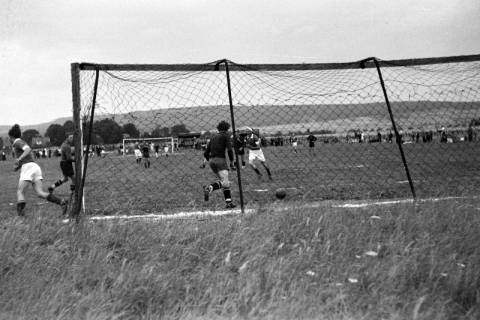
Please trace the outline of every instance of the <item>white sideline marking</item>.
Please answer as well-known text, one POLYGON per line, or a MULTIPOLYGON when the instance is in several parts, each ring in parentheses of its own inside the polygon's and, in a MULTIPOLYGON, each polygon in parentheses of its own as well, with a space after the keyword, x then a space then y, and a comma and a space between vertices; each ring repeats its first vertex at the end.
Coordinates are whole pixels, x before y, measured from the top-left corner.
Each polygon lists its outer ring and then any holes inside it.
MULTIPOLYGON (((199 211, 185 212, 181 212, 174 214, 156 214, 134 215, 123 215, 101 216, 93 216, 89 219, 93 221, 106 220, 134 220, 138 219, 159 220, 180 219, 184 218, 199 217, 208 217, 230 215, 237 214, 241 214, 241 209, 237 209, 233 210, 211 211, 199 211)), ((256 210, 252 209, 244 209, 245 214, 253 213, 256 210)))
MULTIPOLYGON (((126 220, 135 221, 142 220, 159 221, 200 217, 206 218, 218 216, 235 215, 241 214, 241 209, 235 209, 233 210, 209 211, 201 211, 181 212, 173 214, 156 214, 134 215, 123 215, 101 216, 92 216, 88 219, 92 221, 99 221, 126 220)), ((333 204, 330 207, 337 208, 362 208, 370 206, 389 205, 404 203, 414 203, 414 199, 401 199, 397 200, 355 203, 333 204)), ((302 205, 285 203, 287 204, 281 207, 277 206, 281 203, 277 202, 272 204, 272 210, 277 212, 289 210, 294 208, 301 209, 325 207, 325 202, 317 202, 307 203, 302 205)), ((458 199, 477 199, 477 196, 472 196, 470 197, 454 197, 432 198, 417 199, 416 202, 433 202, 458 199)), ((245 214, 257 213, 258 209, 244 209, 245 214)), ((68 223, 68 219, 67 219, 62 222, 68 223)))
POLYGON ((270 190, 268 189, 254 189, 254 191, 259 192, 266 192, 270 190))
MULTIPOLYGON (((399 199, 401 200, 383 201, 371 202, 343 204, 341 205, 334 205, 331 207, 344 208, 359 208, 366 207, 374 205, 387 205, 403 203, 414 203, 415 201, 416 200, 410 199, 399 199)), ((449 200, 460 199, 474 199, 479 197, 473 196, 471 197, 449 197, 433 198, 429 198, 417 199, 416 201, 419 202, 433 202, 449 200)))

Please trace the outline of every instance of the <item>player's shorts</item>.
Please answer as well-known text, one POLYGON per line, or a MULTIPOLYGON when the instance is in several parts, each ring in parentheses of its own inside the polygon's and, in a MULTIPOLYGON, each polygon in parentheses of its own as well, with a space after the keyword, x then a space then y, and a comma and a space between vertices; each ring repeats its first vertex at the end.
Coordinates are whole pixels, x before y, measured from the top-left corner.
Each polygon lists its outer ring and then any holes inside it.
POLYGON ((292 146, 296 148, 298 144, 297 142, 292 142, 292 146))
POLYGON ((71 177, 74 176, 74 171, 72 162, 66 161, 61 161, 60 163, 60 167, 62 171, 62 174, 67 177, 71 177))
POLYGON ((134 151, 135 157, 140 158, 142 155, 139 149, 135 149, 134 151))
POLYGON ((237 154, 240 155, 244 155, 245 154, 245 150, 242 146, 242 148, 238 148, 237 150, 237 154))
POLYGON ((228 170, 228 168, 227 163, 225 158, 221 158, 215 157, 216 158, 211 158, 209 162, 210 167, 214 173, 218 173, 220 171, 224 170, 228 170))
POLYGON ((149 158, 150 157, 149 153, 145 153, 141 156, 144 158, 149 158))
POLYGON ((258 149, 260 150, 249 150, 249 162, 252 162, 257 159, 262 162, 266 162, 265 157, 263 152, 262 149, 258 149))
POLYGON ((309 145, 310 148, 312 148, 316 145, 312 142, 310 142, 309 145))
POLYGON ((20 177, 19 180, 22 181, 29 181, 33 182, 44 179, 43 178, 41 169, 37 163, 33 162, 29 162, 22 165, 20 173, 20 177))

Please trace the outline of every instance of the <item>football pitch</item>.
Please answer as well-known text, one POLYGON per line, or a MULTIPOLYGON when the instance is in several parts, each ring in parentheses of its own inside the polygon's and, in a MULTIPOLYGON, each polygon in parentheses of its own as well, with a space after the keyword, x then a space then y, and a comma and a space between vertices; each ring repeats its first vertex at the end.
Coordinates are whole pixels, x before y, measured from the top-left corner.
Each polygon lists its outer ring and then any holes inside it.
MULTIPOLYGON (((344 200, 413 198, 397 145, 389 143, 374 143, 356 144, 338 143, 334 144, 318 144, 313 151, 301 145, 296 152, 289 146, 268 146, 263 149, 273 177, 269 180, 262 165, 256 164, 263 175, 260 179, 248 165, 240 171, 245 208, 256 207, 276 201, 274 192, 278 188, 287 188, 286 202, 309 202, 327 200, 344 200)), ((202 169, 202 154, 200 150, 186 149, 169 156, 152 157, 150 169, 137 164, 134 157, 124 157, 112 152, 103 157, 89 157, 84 193, 86 212, 90 214, 122 214, 171 213, 186 211, 224 210, 223 194, 219 191, 214 192, 207 203, 203 200, 202 186, 217 180, 208 166, 202 169)), ((432 143, 404 144, 403 147, 416 194, 420 198, 476 195, 480 184, 480 156, 478 150, 479 144, 474 141, 448 144, 432 143)), ((12 169, 14 161, 10 160, 0 162, 1 181, 1 211, 9 210, 14 214, 18 176, 12 169)), ((58 158, 37 159, 43 171, 45 188, 61 177, 58 158)), ((236 172, 231 171, 230 176, 233 200, 240 206, 239 184, 236 172)), ((45 201, 36 197, 31 187, 27 192, 27 202, 30 209, 45 205, 45 201)), ((67 183, 55 190, 59 196, 68 197, 70 191, 67 183)))

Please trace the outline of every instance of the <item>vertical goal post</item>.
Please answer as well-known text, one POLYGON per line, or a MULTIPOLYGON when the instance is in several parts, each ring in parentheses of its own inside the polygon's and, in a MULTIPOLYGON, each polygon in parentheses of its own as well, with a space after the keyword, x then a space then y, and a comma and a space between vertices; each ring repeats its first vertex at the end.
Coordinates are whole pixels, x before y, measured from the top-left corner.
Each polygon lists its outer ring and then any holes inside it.
MULTIPOLYGON (((86 193, 87 201, 93 210, 98 196, 119 196, 118 203, 112 203, 112 210, 119 208, 122 201, 131 205, 131 210, 163 210, 167 208, 188 209, 189 206, 207 208, 221 206, 221 196, 214 197, 214 203, 203 204, 197 185, 208 182, 211 177, 208 171, 197 171, 202 157, 201 151, 187 146, 176 159, 162 162, 148 172, 125 166, 112 157, 106 160, 92 159, 91 167, 83 167, 83 128, 90 130, 82 121, 89 118, 91 127, 96 119, 108 119, 119 127, 132 122, 144 132, 177 125, 181 133, 202 132, 202 141, 207 140, 219 121, 226 120, 235 128, 248 127, 259 128, 267 160, 272 169, 274 180, 270 182, 256 179, 252 169, 236 172, 238 180, 234 196, 248 202, 269 203, 271 191, 279 187, 290 187, 304 200, 408 197, 436 195, 460 195, 472 193, 476 186, 462 177, 477 175, 475 148, 457 142, 475 142, 480 121, 479 93, 480 55, 462 56, 393 60, 386 61, 375 58, 343 63, 297 64, 238 64, 225 59, 205 64, 110 64, 72 63, 72 90, 75 131, 76 169, 86 181, 84 190, 76 190, 74 211, 76 215, 80 212, 82 193, 86 193), (298 152, 293 152, 289 140, 291 136, 300 137, 298 152), (122 172, 122 179, 110 181, 106 170, 122 172), (308 149, 307 137, 312 134, 318 138, 314 148, 308 149), (98 98, 94 86, 96 73, 98 82, 98 98), (467 158, 468 166, 457 165, 467 158), (362 139, 350 138, 353 132, 362 139), (455 142, 451 144, 437 144, 442 141, 455 142), (392 140, 399 148, 392 150, 392 140), (402 163, 406 170, 398 170, 402 163)), ((231 138, 237 138, 234 130, 231 138)), ((112 143, 126 143, 116 140, 112 143)))

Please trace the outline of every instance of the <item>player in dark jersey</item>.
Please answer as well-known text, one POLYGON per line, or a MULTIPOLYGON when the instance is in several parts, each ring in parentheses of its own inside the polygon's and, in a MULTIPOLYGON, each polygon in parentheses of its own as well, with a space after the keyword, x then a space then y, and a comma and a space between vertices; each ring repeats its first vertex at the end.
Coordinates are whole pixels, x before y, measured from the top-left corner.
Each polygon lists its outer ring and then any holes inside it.
POLYGON ((150 168, 150 148, 148 143, 146 142, 141 145, 140 149, 142 153, 142 157, 144 162, 144 167, 146 168, 150 168))
POLYGON ((37 163, 33 160, 30 146, 26 142, 21 139, 21 130, 19 125, 15 124, 8 132, 12 145, 16 160, 14 169, 15 171, 20 170, 19 184, 17 190, 17 214, 20 216, 24 216, 24 211, 26 204, 24 191, 26 187, 30 184, 34 187, 36 193, 40 197, 61 206, 62 208, 62 213, 65 214, 67 210, 67 201, 43 190, 42 183, 43 178, 41 169, 37 163))
MULTIPOLYGON (((246 138, 246 134, 240 133, 237 129, 236 139, 234 139, 234 145, 235 149, 241 160, 241 167, 244 168, 246 163, 245 162, 245 156, 246 138)), ((235 165, 237 165, 236 162, 235 165)))
POLYGON ((309 145, 309 152, 313 152, 314 151, 315 143, 315 142, 317 139, 311 132, 310 134, 310 130, 308 130, 308 134, 309 134, 307 138, 309 145))
POLYGON ((234 159, 230 136, 227 132, 230 127, 229 123, 225 121, 221 121, 217 126, 218 134, 214 135, 208 144, 204 153, 204 157, 209 163, 210 167, 217 177, 218 181, 214 182, 207 186, 203 187, 205 201, 209 201, 209 195, 214 191, 222 188, 226 204, 226 208, 234 208, 235 206, 232 201, 231 197, 230 184, 228 176, 229 171, 225 155, 227 152, 230 164, 230 169, 234 170, 236 168, 233 164, 234 159))
POLYGON ((75 181, 73 165, 74 160, 72 156, 73 135, 69 135, 65 141, 62 144, 60 148, 61 159, 60 162, 60 166, 63 176, 62 178, 58 180, 47 189, 51 193, 58 187, 69 180, 70 177, 71 181, 70 190, 73 191, 75 190, 75 181))

